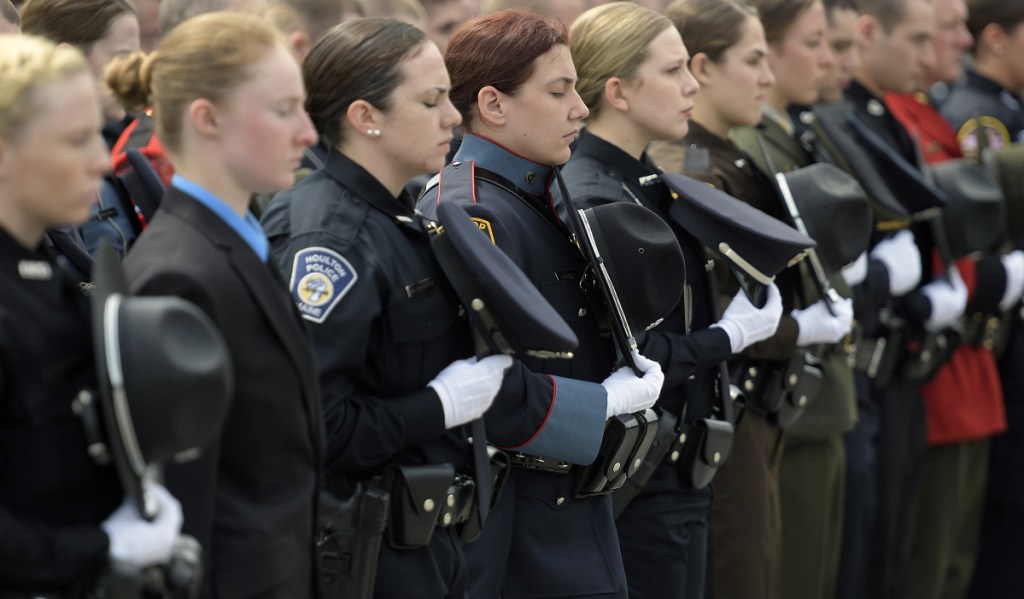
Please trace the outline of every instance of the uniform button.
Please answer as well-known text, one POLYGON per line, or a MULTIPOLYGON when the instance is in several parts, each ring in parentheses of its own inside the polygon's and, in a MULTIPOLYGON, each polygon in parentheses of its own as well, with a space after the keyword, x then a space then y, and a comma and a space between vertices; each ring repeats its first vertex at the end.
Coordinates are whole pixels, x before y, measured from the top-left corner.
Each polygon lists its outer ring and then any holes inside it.
POLYGON ((455 498, 453 494, 449 494, 446 499, 446 503, 448 507, 454 507, 455 503, 455 498))
POLYGON ((882 103, 875 99, 871 99, 867 104, 867 110, 869 114, 876 117, 884 115, 886 111, 882 103))
POLYGON ((798 403, 799 407, 805 407, 809 398, 805 395, 801 395, 798 400, 798 403))
POLYGON ((452 516, 450 513, 446 513, 443 517, 443 524, 446 526, 450 525, 452 520, 452 516))
POLYGON ((426 512, 432 512, 435 507, 435 502, 431 499, 426 499, 423 504, 423 507, 426 512))
POLYGON ((612 468, 612 471, 616 473, 621 469, 621 463, 615 463, 612 468))
POLYGON ((536 179, 536 173, 532 171, 528 171, 525 176, 525 180, 528 184, 532 184, 536 179))
POLYGON ((671 454, 670 459, 673 463, 677 462, 680 456, 680 452, 678 451, 673 451, 671 454))
POLYGON ((587 310, 584 308, 580 308, 578 311, 578 315, 579 317, 583 317, 587 314, 587 310))
POLYGON ((744 390, 748 392, 752 392, 754 389, 754 382, 750 380, 748 380, 744 382, 744 390))
POLYGON ((788 379, 788 383, 790 387, 796 385, 799 380, 799 378, 797 374, 791 374, 788 379))
POLYGON ((714 463, 719 463, 721 459, 721 453, 719 452, 715 452, 713 458, 714 463))
POLYGON ((684 444, 686 440, 686 435, 687 434, 683 433, 679 435, 679 442, 680 444, 684 444))
POLYGON ((565 498, 563 497, 558 497, 555 502, 555 503, 557 506, 561 506, 565 502, 565 498))
POLYGON ((640 467, 642 463, 642 459, 638 458, 634 461, 633 466, 633 468, 636 469, 640 467))
POLYGON ((755 367, 752 367, 748 368, 748 374, 751 378, 757 376, 757 368, 755 367))

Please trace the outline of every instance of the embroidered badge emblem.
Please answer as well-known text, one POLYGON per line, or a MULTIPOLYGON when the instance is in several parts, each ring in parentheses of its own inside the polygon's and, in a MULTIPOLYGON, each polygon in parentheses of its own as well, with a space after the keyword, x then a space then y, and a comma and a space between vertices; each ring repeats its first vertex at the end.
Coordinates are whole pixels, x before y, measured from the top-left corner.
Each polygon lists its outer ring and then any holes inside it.
POLYGON ((310 247, 302 250, 295 255, 289 287, 302 317, 310 321, 321 324, 357 281, 358 275, 348 261, 338 253, 323 247, 310 247))

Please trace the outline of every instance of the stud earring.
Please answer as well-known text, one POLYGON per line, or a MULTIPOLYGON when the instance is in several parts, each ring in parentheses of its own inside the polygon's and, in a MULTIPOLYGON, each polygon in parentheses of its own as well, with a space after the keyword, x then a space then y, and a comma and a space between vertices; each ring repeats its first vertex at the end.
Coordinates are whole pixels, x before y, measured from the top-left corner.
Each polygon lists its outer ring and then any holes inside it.
POLYGON ((367 134, 373 137, 377 137, 381 136, 381 130, 379 129, 367 129, 367 134))

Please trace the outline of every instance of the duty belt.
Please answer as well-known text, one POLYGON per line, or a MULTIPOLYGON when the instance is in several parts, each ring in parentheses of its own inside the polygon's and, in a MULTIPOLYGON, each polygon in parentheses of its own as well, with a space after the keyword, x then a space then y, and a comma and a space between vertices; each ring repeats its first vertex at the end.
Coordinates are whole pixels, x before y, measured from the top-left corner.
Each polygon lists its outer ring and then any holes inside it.
POLYGON ((573 465, 567 462, 547 459, 542 457, 528 455, 523 453, 518 452, 509 454, 510 462, 512 466, 531 469, 560 474, 568 474, 571 472, 573 465))

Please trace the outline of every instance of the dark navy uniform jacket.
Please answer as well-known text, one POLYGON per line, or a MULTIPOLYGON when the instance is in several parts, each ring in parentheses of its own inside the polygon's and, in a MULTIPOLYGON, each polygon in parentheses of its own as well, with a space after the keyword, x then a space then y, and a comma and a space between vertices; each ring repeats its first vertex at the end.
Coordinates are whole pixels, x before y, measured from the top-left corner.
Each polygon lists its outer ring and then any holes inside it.
POLYGON ((949 94, 939 105, 940 111, 956 132, 961 150, 965 156, 974 157, 979 149, 977 130, 979 123, 986 135, 985 141, 986 147, 998 149, 1013 143, 1024 143, 1024 106, 1018 93, 1007 89, 994 81, 972 70, 967 70, 966 82, 951 87, 949 94))
MULTIPOLYGON (((578 336, 579 345, 572 360, 545 360, 524 356, 507 378, 502 393, 514 388, 528 411, 539 410, 547 416, 530 430, 514 420, 502 424, 499 415, 489 412, 486 419, 490 438, 508 450, 584 465, 594 461, 603 433, 607 396, 600 382, 613 371, 614 352, 609 338, 602 334, 598 319, 603 317, 579 286, 586 262, 558 216, 548 189, 553 169, 528 161, 483 138, 467 133, 454 159, 463 169, 472 161, 475 169, 475 197, 451 197, 444 194, 444 179, 454 166, 447 166, 440 175, 441 201, 459 201, 492 239, 523 271, 578 336)), ((481 537, 465 549, 471 565, 471 597, 625 597, 625 579, 608 496, 578 500, 572 494, 572 476, 515 467, 481 537)), ((432 217, 438 201, 438 185, 428 187, 418 204, 419 210, 432 217)))
MULTIPOLYGON (((730 342, 724 329, 707 327, 717 321, 714 290, 710 288, 707 270, 709 260, 699 242, 668 217, 672 197, 669 190, 658 178, 660 171, 646 154, 639 161, 605 140, 584 130, 570 161, 561 169, 575 207, 581 209, 618 201, 637 203, 661 215, 675 232, 684 256, 685 294, 674 310, 653 330, 636 334, 640 353, 660 363, 666 378, 658 405, 679 417, 685 403, 687 421, 710 416, 719 364, 731 356, 730 342)), ((560 201, 559 212, 565 219, 567 207, 560 201)))
POLYGON ((431 253, 429 236, 407 198, 396 198, 362 167, 334 149, 327 156, 326 165, 294 187, 276 195, 261 218, 271 246, 271 257, 283 275, 311 334, 322 389, 325 426, 328 435, 326 465, 334 490, 342 474, 376 474, 391 462, 414 464, 450 462, 458 469, 465 465, 472 452, 461 431, 445 432, 442 404, 427 383, 452 361, 472 356, 473 347, 467 323, 459 314, 459 305, 431 253))
POLYGON ((95 389, 95 372, 88 305, 78 281, 62 270, 49 252, 25 249, 0 227, 0 343, 0 592, 64 589, 75 583, 87 583, 107 560, 108 539, 99 526, 121 503, 123 494, 113 467, 98 467, 87 453, 87 442, 82 423, 72 411, 72 401, 83 388, 95 389))
MULTIPOLYGON (((922 168, 920 154, 915 141, 884 103, 858 81, 853 80, 845 92, 845 96, 856 115, 912 165, 922 168)), ((931 312, 931 303, 924 295, 917 291, 912 291, 904 296, 894 299, 899 313, 916 323, 925 323, 931 312)), ((927 283, 933 270, 933 253, 935 248, 929 228, 926 224, 917 224, 911 227, 921 255, 922 284, 927 283)), ((906 192, 895 181, 887 180, 888 185, 898 199, 906 192)))

